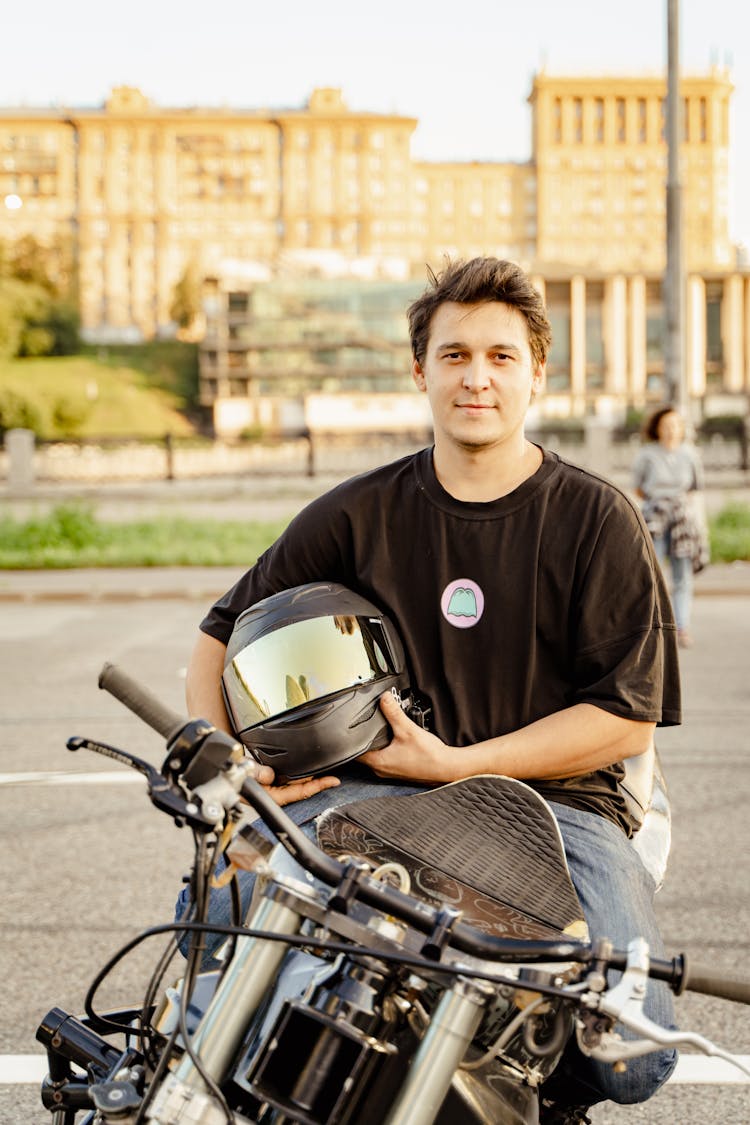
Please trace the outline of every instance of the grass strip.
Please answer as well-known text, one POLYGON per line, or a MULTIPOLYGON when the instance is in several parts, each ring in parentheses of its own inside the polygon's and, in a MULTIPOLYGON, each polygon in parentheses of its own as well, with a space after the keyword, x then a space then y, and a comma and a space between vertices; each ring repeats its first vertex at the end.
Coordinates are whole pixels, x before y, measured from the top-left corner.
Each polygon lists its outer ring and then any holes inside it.
POLYGON ((61 569, 81 567, 222 566, 250 566, 284 529, 286 521, 263 523, 247 521, 193 520, 180 517, 119 523, 98 520, 90 507, 76 503, 58 505, 46 515, 22 520, 6 516, 0 517, 0 569, 61 569))
MULTIPOLYGON (((196 520, 180 517, 119 523, 98 520, 90 505, 73 502, 58 505, 45 515, 22 520, 0 515, 0 569, 58 569, 86 567, 210 566, 215 565, 250 566, 284 529, 286 521, 266 522, 211 520, 196 520)), ((724 563, 750 559, 750 505, 733 501, 709 519, 712 563, 724 563)))

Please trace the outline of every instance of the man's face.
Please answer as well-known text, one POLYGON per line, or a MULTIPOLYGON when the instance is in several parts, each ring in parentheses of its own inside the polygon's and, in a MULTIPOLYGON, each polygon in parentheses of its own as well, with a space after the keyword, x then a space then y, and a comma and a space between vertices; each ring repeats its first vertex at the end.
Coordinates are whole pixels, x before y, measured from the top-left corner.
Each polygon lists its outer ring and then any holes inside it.
POLYGON ((524 421, 532 396, 542 385, 544 369, 532 360, 526 320, 518 310, 500 302, 493 301, 476 304, 444 303, 433 315, 425 358, 421 364, 414 359, 412 371, 417 388, 428 393, 437 443, 443 440, 470 451, 506 443, 522 442, 524 421))

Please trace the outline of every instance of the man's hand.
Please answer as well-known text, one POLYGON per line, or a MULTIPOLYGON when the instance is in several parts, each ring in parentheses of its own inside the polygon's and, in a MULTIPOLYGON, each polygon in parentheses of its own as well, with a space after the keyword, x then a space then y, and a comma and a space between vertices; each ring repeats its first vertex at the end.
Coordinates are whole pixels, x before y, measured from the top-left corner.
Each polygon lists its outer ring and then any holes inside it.
POLYGON ((278 805, 283 807, 294 802, 308 798, 326 789, 337 787, 340 783, 340 779, 334 776, 312 777, 293 780, 277 785, 271 783, 274 779, 273 771, 266 767, 262 767, 270 776, 269 780, 258 779, 269 794, 278 805))
POLYGON ((465 757, 459 750, 449 747, 434 735, 412 721, 403 711, 394 696, 389 692, 382 695, 380 701, 381 709, 392 729, 393 739, 388 746, 380 750, 368 751, 358 759, 370 767, 377 776, 387 778, 398 778, 437 784, 443 784, 469 774, 456 773, 456 767, 465 757))

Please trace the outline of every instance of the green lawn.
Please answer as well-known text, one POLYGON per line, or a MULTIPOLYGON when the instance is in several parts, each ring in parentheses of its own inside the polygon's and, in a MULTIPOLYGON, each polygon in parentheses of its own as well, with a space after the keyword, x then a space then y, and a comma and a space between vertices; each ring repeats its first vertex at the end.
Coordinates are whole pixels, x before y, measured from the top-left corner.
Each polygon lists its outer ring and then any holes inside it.
POLYGON ((183 411, 188 403, 183 392, 189 381, 184 369, 168 366, 167 358, 173 353, 166 352, 160 362, 158 350, 124 349, 117 351, 106 349, 74 356, 20 359, 0 361, 0 422, 7 428, 18 425, 33 429, 40 438, 126 436, 157 437, 169 432, 177 436, 193 434, 194 428, 183 411))

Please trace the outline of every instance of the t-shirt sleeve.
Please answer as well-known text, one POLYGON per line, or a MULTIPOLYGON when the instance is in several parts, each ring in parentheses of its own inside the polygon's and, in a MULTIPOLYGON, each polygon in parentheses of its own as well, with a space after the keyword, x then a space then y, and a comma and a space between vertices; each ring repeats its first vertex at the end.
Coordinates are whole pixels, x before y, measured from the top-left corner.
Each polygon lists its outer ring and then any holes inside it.
POLYGON ((247 608, 279 591, 314 581, 344 581, 341 547, 342 537, 347 534, 344 513, 326 497, 314 501, 295 517, 282 534, 211 608, 199 625, 201 630, 225 644, 229 641, 237 617, 247 608))
POLYGON ((670 600, 648 533, 640 515, 630 503, 621 497, 603 520, 578 580, 577 611, 574 622, 575 640, 574 703, 587 702, 625 718, 665 725, 678 724, 681 720, 680 685, 676 630, 670 600))

